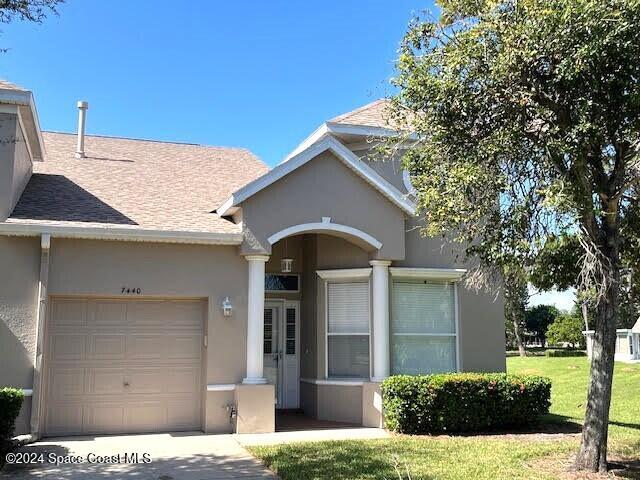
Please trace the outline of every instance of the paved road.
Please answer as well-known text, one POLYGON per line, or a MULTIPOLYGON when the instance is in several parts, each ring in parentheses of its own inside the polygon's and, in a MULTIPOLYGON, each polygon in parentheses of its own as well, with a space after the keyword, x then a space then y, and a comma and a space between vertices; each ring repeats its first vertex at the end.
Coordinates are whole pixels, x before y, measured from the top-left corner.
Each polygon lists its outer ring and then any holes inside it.
POLYGON ((13 453, 23 456, 27 454, 36 463, 7 465, 0 475, 0 479, 9 478, 17 480, 39 478, 62 480, 116 479, 165 480, 219 480, 226 479, 261 480, 278 478, 253 457, 238 443, 233 435, 207 435, 200 433, 174 433, 170 434, 157 434, 99 437, 72 437, 57 439, 50 439, 21 447, 13 453), (55 460, 64 461, 74 460, 80 463, 56 465, 55 460), (117 463, 103 463, 108 461, 117 463))

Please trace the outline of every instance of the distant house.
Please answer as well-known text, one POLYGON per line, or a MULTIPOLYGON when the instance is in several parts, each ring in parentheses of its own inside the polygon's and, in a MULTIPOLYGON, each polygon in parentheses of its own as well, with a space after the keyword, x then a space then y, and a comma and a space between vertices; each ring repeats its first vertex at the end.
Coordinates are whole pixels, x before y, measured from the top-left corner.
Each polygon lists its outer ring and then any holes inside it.
MULTIPOLYGON (((618 329, 617 334, 615 354, 615 360, 620 361, 640 361, 640 319, 639 319, 631 329, 618 329)), ((594 330, 589 330, 584 332, 586 337, 587 353, 590 359, 592 356, 592 351, 594 330)))

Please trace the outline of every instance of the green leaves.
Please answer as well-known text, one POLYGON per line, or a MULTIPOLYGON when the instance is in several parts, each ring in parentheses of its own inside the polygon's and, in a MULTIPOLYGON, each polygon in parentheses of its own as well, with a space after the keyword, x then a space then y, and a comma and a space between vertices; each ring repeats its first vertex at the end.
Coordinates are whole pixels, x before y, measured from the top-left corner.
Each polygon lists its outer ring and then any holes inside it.
POLYGON ((420 434, 446 432, 462 432, 488 430, 499 428, 527 425, 534 423, 540 415, 547 413, 550 405, 551 381, 543 377, 522 375, 463 373, 416 376, 401 375, 388 378, 381 384, 386 428, 401 433, 420 434))
MULTIPOLYGON (((397 111, 421 140, 404 155, 404 166, 410 171, 417 194, 417 205, 425 220, 424 234, 431 236, 445 235, 466 246, 468 255, 479 257, 487 268, 502 269, 510 265, 530 269, 549 237, 578 232, 603 252, 607 247, 605 228, 616 228, 614 221, 639 212, 638 195, 628 195, 640 182, 640 171, 637 167, 640 136, 640 6, 639 0, 440 0, 442 14, 439 19, 417 18, 412 22, 401 47, 394 84, 400 89, 395 101, 397 111)), ((600 279, 590 284, 605 284, 600 279)))

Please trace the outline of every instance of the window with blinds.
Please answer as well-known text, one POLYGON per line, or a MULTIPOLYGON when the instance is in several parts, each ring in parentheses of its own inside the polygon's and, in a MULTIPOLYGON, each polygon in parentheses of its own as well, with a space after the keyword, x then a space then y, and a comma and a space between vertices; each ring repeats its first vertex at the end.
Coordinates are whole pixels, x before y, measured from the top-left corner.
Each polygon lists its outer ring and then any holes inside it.
POLYGON ((455 284, 424 281, 411 281, 395 280, 393 284, 392 300, 391 331, 392 374, 423 374, 456 371, 457 367, 457 342, 455 296, 455 284))
POLYGON ((369 378, 370 374, 369 344, 370 326, 370 311, 369 282, 351 282, 349 283, 327 283, 327 365, 329 377, 348 377, 369 378))

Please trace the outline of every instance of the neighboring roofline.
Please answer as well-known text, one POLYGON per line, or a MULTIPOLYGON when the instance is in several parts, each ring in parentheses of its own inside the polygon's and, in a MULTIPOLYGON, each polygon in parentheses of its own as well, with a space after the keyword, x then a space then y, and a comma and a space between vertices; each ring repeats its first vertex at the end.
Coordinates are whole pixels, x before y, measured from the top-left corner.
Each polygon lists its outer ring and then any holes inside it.
POLYGON ((326 135, 293 157, 277 166, 265 174, 236 191, 217 209, 218 215, 223 216, 231 215, 237 211, 239 204, 247 199, 308 162, 319 155, 328 150, 335 154, 340 160, 402 210, 411 215, 415 215, 415 205, 403 194, 389 182, 382 177, 369 166, 360 159, 344 145, 331 135, 326 135))
POLYGON ((39 143, 41 154, 38 160, 44 160, 45 154, 45 147, 36 106, 34 97, 31 91, 15 90, 0 88, 0 103, 4 103, 26 107, 28 107, 33 118, 34 127, 38 143, 39 143))
POLYGON ((53 237, 60 238, 70 238, 125 241, 142 242, 169 243, 201 244, 218 245, 240 245, 243 240, 243 233, 226 233, 179 231, 149 230, 134 228, 90 227, 55 225, 36 223, 22 223, 0 222, 0 235, 11 236, 38 236, 44 234, 49 234, 53 237))

